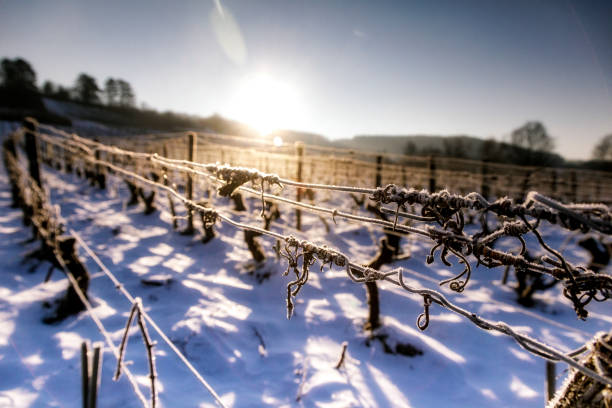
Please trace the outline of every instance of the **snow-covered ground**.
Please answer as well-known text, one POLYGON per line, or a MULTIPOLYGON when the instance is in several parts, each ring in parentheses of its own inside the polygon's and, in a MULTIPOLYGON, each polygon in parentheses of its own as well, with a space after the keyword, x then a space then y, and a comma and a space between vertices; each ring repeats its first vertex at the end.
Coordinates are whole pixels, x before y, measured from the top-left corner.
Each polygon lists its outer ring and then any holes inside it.
MULTIPOLYGON (((132 294, 141 297, 146 310, 230 407, 318 406, 323 407, 540 407, 544 405, 545 362, 520 348, 511 338, 482 331, 468 321, 433 305, 430 326, 422 333, 415 326, 416 317, 423 311, 422 298, 406 293, 388 283, 380 283, 383 326, 390 342, 408 343, 424 352, 414 357, 386 354, 378 341, 368 343, 362 328, 367 312, 364 286, 351 282, 343 271, 313 268, 309 282, 298 295, 293 319, 286 320, 285 300, 288 277, 281 276, 287 265, 273 256, 272 241, 260 238, 269 257, 264 268, 272 276, 262 281, 247 272, 251 258, 239 229, 217 223, 217 238, 204 246, 198 236, 183 236, 173 230, 165 210, 146 216, 140 207, 125 208, 126 187, 115 182, 102 192, 76 177, 45 169, 44 182, 53 204, 59 205, 67 227, 77 231, 132 294), (340 370, 335 369, 344 340, 349 343, 346 361, 340 370), (153 286, 142 284, 143 279, 170 280, 167 285, 153 286)), ((49 265, 42 264, 31 274, 23 263, 24 254, 38 246, 27 242, 31 232, 21 224, 21 212, 11 208, 7 179, 3 171, 0 175, 0 376, 0 407, 80 407, 80 347, 82 340, 103 341, 100 334, 86 312, 55 325, 45 325, 40 320, 51 311, 43 305, 62 295, 68 283, 62 273, 56 271, 49 283, 42 283, 49 265)), ((488 270, 480 266, 462 295, 442 289, 451 300, 489 319, 505 321, 529 335, 565 351, 575 348, 589 340, 596 331, 611 329, 612 321, 609 304, 591 303, 588 321, 579 321, 558 288, 537 295, 537 307, 528 310, 516 304, 512 287, 500 285, 502 269, 488 270)), ((151 329, 155 341, 161 406, 168 407, 200 407, 215 406, 209 394, 151 329)), ((361 263, 373 257, 380 233, 339 220, 329 234, 318 217, 305 216, 306 236, 341 250, 361 263)), ((82 249, 81 256, 92 276, 89 292, 95 311, 118 345, 131 306, 82 249)), ((440 261, 430 266, 423 264, 430 245, 427 241, 404 240, 404 251, 411 251, 411 258, 393 265, 405 267, 409 283, 437 289, 437 282, 453 275, 440 261)), ((141 407, 125 377, 112 382, 116 360, 106 348, 103 363, 99 407, 141 407)), ((132 329, 126 358, 148 397, 148 369, 145 350, 136 327, 132 329)), ((550 226, 543 231, 546 240, 558 248, 568 234, 550 226)), ((565 252, 572 261, 589 259, 571 241, 565 252)), ((293 210, 286 209, 276 228, 293 224, 293 210)), ((247 201, 252 210, 259 211, 258 200, 247 201)), ((560 378, 567 366, 557 365, 560 378)), ((536 251, 535 241, 528 244, 536 251)))

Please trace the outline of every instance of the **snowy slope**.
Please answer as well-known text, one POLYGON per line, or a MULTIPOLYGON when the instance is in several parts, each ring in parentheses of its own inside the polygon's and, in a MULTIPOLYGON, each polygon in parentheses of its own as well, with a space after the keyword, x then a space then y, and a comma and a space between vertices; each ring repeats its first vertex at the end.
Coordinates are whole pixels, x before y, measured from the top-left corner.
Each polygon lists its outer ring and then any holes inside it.
MULTIPOLYGON (((140 207, 125 208, 127 190, 116 181, 104 192, 75 177, 45 169, 44 178, 53 203, 59 205, 67 226, 78 232, 133 295, 141 297, 145 308, 229 406, 411 407, 542 407, 544 402, 544 361, 524 351, 510 338, 483 332, 469 322, 434 305, 429 329, 420 333, 414 322, 423 309, 422 300, 386 283, 379 283, 384 329, 391 342, 409 343, 424 353, 414 357, 385 354, 379 341, 367 345, 362 326, 368 313, 363 286, 351 282, 343 271, 313 268, 309 282, 299 294, 293 319, 286 320, 285 299, 288 277, 281 277, 287 263, 275 259, 269 240, 261 239, 269 258, 264 268, 272 276, 262 282, 246 272, 251 258, 240 231, 228 225, 217 225, 217 238, 203 246, 198 236, 188 237, 173 231, 166 211, 144 216, 140 207), (344 341, 349 343, 344 368, 334 369, 344 341), (171 279, 169 284, 155 287, 142 284, 142 279, 171 279)), ((103 339, 86 313, 49 327, 40 321, 50 311, 42 306, 61 295, 68 283, 57 270, 49 283, 42 283, 48 265, 41 265, 30 274, 22 256, 37 245, 24 243, 31 234, 21 223, 20 211, 9 208, 10 200, 6 177, 2 171, 0 191, 0 407, 80 407, 80 341, 103 339)), ((590 316, 586 322, 577 320, 571 306, 556 289, 537 296, 538 307, 527 310, 515 303, 512 287, 500 285, 502 271, 480 268, 475 270, 471 281, 463 295, 444 290, 450 299, 488 319, 504 321, 530 335, 566 351, 586 343, 596 331, 611 329, 612 321, 609 304, 589 304, 590 316)), ((158 343, 156 351, 162 407, 214 407, 212 398, 154 332, 150 333, 158 343)), ((89 294, 97 313, 115 342, 119 343, 130 305, 88 256, 80 252, 92 276, 89 294)), ((305 215, 306 234, 339 249, 361 263, 373 256, 378 233, 354 224, 340 222, 328 234, 319 218, 305 215)), ((403 243, 413 257, 394 266, 405 266, 408 282, 436 289, 438 281, 452 275, 440 262, 428 266, 423 263, 430 243, 415 240, 403 243)), ((141 407, 125 378, 112 382, 115 360, 106 349, 99 407, 141 407)), ((148 396, 148 373, 144 347, 134 326, 127 350, 127 358, 148 396)), ((567 234, 553 227, 543 230, 547 240, 558 247, 567 234)), ((571 261, 588 258, 571 244, 567 249, 571 261)), ((286 210, 279 225, 292 224, 293 211, 286 210)), ((258 200, 247 201, 252 210, 259 211, 258 200)))

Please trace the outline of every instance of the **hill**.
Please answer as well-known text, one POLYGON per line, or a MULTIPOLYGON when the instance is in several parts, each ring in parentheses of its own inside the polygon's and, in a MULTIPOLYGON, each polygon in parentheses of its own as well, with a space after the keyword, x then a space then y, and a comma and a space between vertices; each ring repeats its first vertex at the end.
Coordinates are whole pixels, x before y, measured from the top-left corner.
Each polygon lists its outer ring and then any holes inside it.
POLYGON ((87 130, 96 129, 102 127, 108 130, 112 128, 114 134, 132 134, 157 132, 196 131, 202 131, 255 137, 256 133, 253 129, 242 123, 228 119, 216 114, 206 117, 169 112, 161 112, 151 109, 140 109, 127 107, 86 104, 73 101, 68 101, 44 97, 43 101, 47 110, 70 119, 78 130, 87 134, 87 130))
POLYGON ((461 155, 462 157, 476 159, 480 158, 480 152, 485 141, 476 137, 463 135, 451 136, 429 135, 359 135, 349 139, 345 139, 335 142, 338 146, 390 153, 446 155, 461 155))

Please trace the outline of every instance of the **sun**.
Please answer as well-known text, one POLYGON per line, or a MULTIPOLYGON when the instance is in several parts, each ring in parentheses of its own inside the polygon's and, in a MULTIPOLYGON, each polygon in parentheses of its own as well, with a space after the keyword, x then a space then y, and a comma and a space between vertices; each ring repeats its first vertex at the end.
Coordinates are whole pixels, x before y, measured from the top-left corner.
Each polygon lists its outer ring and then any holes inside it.
POLYGON ((262 136, 266 136, 274 130, 292 128, 299 126, 303 119, 304 111, 297 88, 293 84, 266 73, 259 73, 246 76, 238 85, 232 105, 233 116, 237 119, 252 127, 262 136))

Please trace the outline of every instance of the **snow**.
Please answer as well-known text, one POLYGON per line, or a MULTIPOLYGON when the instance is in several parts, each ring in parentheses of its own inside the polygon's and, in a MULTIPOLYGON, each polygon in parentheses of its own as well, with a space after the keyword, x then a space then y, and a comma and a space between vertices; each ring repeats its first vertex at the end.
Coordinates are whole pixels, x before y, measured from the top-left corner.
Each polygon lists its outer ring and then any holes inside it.
MULTIPOLYGON (((544 402, 545 361, 525 351, 508 337, 484 332, 466 320, 433 304, 429 327, 423 333, 415 327, 416 318, 423 310, 423 300, 387 283, 379 283, 383 323, 389 344, 408 343, 424 352, 414 357, 386 354, 379 341, 368 341, 362 327, 368 312, 364 287, 348 280, 343 270, 312 269, 310 280, 297 297, 293 319, 286 320, 285 300, 288 278, 281 276, 287 264, 274 258, 271 241, 259 238, 269 256, 263 268, 272 275, 261 281, 246 272, 252 263, 240 230, 217 224, 217 238, 204 246, 197 236, 184 236, 173 230, 165 212, 144 216, 140 207, 125 207, 126 191, 121 183, 111 182, 107 191, 97 190, 78 178, 44 168, 44 182, 53 204, 58 204, 68 227, 76 230, 132 294, 142 298, 145 309, 229 406, 238 407, 363 407, 506 406, 541 407, 544 402), (335 369, 345 340, 348 346, 343 368, 335 369), (160 286, 143 285, 142 278, 166 282, 160 286)), ((31 274, 22 259, 37 243, 26 243, 31 231, 22 225, 20 211, 10 208, 10 197, 5 174, 0 177, 0 407, 71 407, 80 405, 80 347, 83 340, 95 342, 103 339, 85 312, 55 325, 43 325, 42 318, 51 311, 44 306, 63 294, 68 282, 57 270, 47 284, 42 281, 49 266, 41 265, 31 274)), ((567 351, 588 341, 596 331, 609 330, 612 322, 609 304, 589 304, 590 317, 580 322, 558 288, 536 295, 537 307, 527 310, 515 302, 513 290, 499 282, 503 271, 479 267, 462 295, 441 289, 452 301, 493 321, 505 321, 524 333, 567 351)), ((215 407, 212 398, 150 327, 151 337, 157 341, 156 352, 161 407, 215 407)), ((361 263, 373 256, 380 233, 340 221, 328 234, 319 218, 304 214, 305 236, 326 242, 361 263)), ((116 343, 120 341, 130 305, 84 251, 79 252, 92 276, 89 293, 96 312, 116 343)), ((406 282, 438 289, 437 282, 460 270, 457 264, 450 271, 437 262, 430 266, 423 262, 430 246, 426 240, 404 240, 404 250, 411 250, 412 258, 396 263, 406 268, 406 282)), ((141 407, 125 377, 115 382, 111 381, 116 362, 108 347, 104 352, 99 407, 141 407)), ((149 386, 147 361, 139 332, 133 328, 125 356, 145 395, 149 386)), ((545 239, 558 247, 568 235, 555 227, 544 228, 545 239)), ((570 242, 564 253, 572 260, 586 259, 585 252, 570 242)), ((275 228, 293 224, 293 210, 286 210, 275 228)), ((254 199, 246 202, 257 214, 259 202, 254 199)), ((235 216, 253 223, 261 219, 247 215, 235 216)), ((529 248, 538 248, 534 240, 528 240, 529 248)), ((217 202, 224 209, 229 203, 217 202)))

